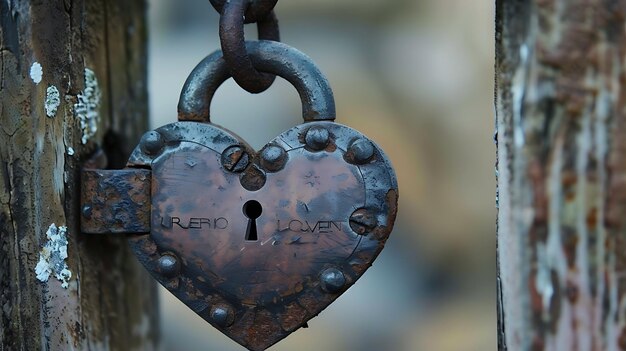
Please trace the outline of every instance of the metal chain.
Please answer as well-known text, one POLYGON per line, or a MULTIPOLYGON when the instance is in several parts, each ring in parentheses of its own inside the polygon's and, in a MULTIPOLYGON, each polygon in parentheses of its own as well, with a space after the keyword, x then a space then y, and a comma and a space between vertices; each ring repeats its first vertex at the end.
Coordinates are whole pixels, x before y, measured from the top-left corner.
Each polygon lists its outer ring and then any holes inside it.
MULTIPOLYGON (((225 3, 221 14, 220 21, 219 32, 223 54, 234 80, 244 89, 252 93, 259 93, 264 91, 271 86, 276 76, 259 72, 254 67, 245 47, 244 28, 244 14, 248 1, 246 0, 230 0, 225 3)), ((278 23, 272 10, 267 17, 256 23, 260 40, 270 40, 279 41, 279 34, 278 23)))
POLYGON ((280 41, 278 22, 272 9, 278 0, 210 0, 212 5, 221 11, 219 33, 223 55, 233 79, 244 89, 251 93, 259 93, 264 91, 272 85, 275 79, 274 75, 262 73, 255 69, 246 50, 244 32, 244 24, 256 22, 259 40, 265 40, 280 41))

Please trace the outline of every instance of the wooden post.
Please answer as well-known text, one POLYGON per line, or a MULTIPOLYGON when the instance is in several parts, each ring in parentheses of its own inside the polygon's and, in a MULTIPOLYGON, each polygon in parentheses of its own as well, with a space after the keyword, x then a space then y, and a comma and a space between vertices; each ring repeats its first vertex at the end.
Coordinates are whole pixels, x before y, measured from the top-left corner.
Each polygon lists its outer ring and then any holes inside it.
POLYGON ((157 346, 158 323, 155 285, 130 252, 123 237, 89 236, 80 234, 79 173, 81 165, 98 146, 103 147, 109 159, 109 166, 120 167, 147 127, 146 40, 146 5, 144 0, 68 0, 48 1, 2 0, 0 4, 0 263, 0 350, 154 350, 157 346))
POLYGON ((626 1, 584 0, 497 0, 496 18, 496 79, 498 202, 498 278, 499 350, 626 350, 626 22, 626 1))

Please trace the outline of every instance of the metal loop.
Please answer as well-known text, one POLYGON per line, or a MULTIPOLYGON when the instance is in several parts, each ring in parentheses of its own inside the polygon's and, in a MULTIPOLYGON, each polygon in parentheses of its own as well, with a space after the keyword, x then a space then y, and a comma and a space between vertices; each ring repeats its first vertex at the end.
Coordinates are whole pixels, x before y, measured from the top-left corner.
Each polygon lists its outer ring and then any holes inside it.
MULTIPOLYGON (((229 0, 224 6, 220 20, 219 33, 223 54, 234 80, 244 89, 251 93, 259 93, 264 91, 270 87, 275 80, 275 76, 261 73, 255 69, 245 48, 244 27, 244 21, 243 16, 247 0, 229 0)), ((277 20, 272 10, 270 14, 257 24, 260 40, 270 40, 279 41, 279 33, 277 20)))
MULTIPOLYGON (((328 81, 311 59, 303 53, 292 47, 282 43, 271 41, 253 41, 245 43, 247 51, 250 56, 255 67, 260 71, 275 74, 289 81, 298 91, 302 104, 302 114, 305 122, 331 120, 335 119, 335 106, 333 94, 328 81)), ((222 55, 222 51, 216 51, 201 61, 194 69, 184 84, 178 106, 178 117, 180 121, 210 122, 210 107, 213 96, 221 84, 230 77, 228 66, 222 55)))
MULTIPOLYGON (((249 5, 245 12, 245 23, 252 23, 259 22, 269 15, 275 6, 278 0, 248 0, 247 2, 249 5)), ((223 13, 223 8, 227 0, 210 0, 210 2, 215 9, 221 14, 223 13)))

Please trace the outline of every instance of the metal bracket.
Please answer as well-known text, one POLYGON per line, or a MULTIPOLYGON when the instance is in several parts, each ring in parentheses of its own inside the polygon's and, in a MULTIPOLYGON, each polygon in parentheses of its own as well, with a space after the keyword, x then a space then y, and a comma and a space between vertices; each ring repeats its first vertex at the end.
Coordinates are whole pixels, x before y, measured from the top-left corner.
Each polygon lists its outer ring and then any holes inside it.
POLYGON ((132 168, 118 170, 84 169, 81 175, 81 229, 83 233, 92 234, 150 233, 151 185, 151 171, 146 169, 132 168))

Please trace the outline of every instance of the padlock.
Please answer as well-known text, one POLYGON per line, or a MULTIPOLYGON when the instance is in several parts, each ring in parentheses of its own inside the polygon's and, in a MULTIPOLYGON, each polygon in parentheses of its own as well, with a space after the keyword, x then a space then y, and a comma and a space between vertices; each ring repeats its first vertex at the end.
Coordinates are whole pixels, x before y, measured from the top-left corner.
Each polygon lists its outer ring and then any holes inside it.
MULTIPOLYGON (((141 262, 159 282, 196 313, 238 343, 251 350, 264 350, 307 323, 356 282, 370 266, 382 249, 392 229, 397 209, 398 188, 395 174, 387 157, 375 143, 354 129, 334 122, 335 110, 333 94, 325 77, 308 57, 291 47, 277 42, 258 41, 245 44, 257 70, 281 76, 296 88, 301 98, 304 123, 281 134, 257 152, 236 134, 210 122, 210 104, 215 91, 230 76, 220 51, 205 58, 193 71, 185 83, 179 102, 179 121, 146 133, 128 161, 128 168, 140 168, 144 177, 150 177, 150 197, 149 233, 129 236, 131 248, 141 262)), ((136 201, 142 191, 127 187, 127 203, 136 201)))

